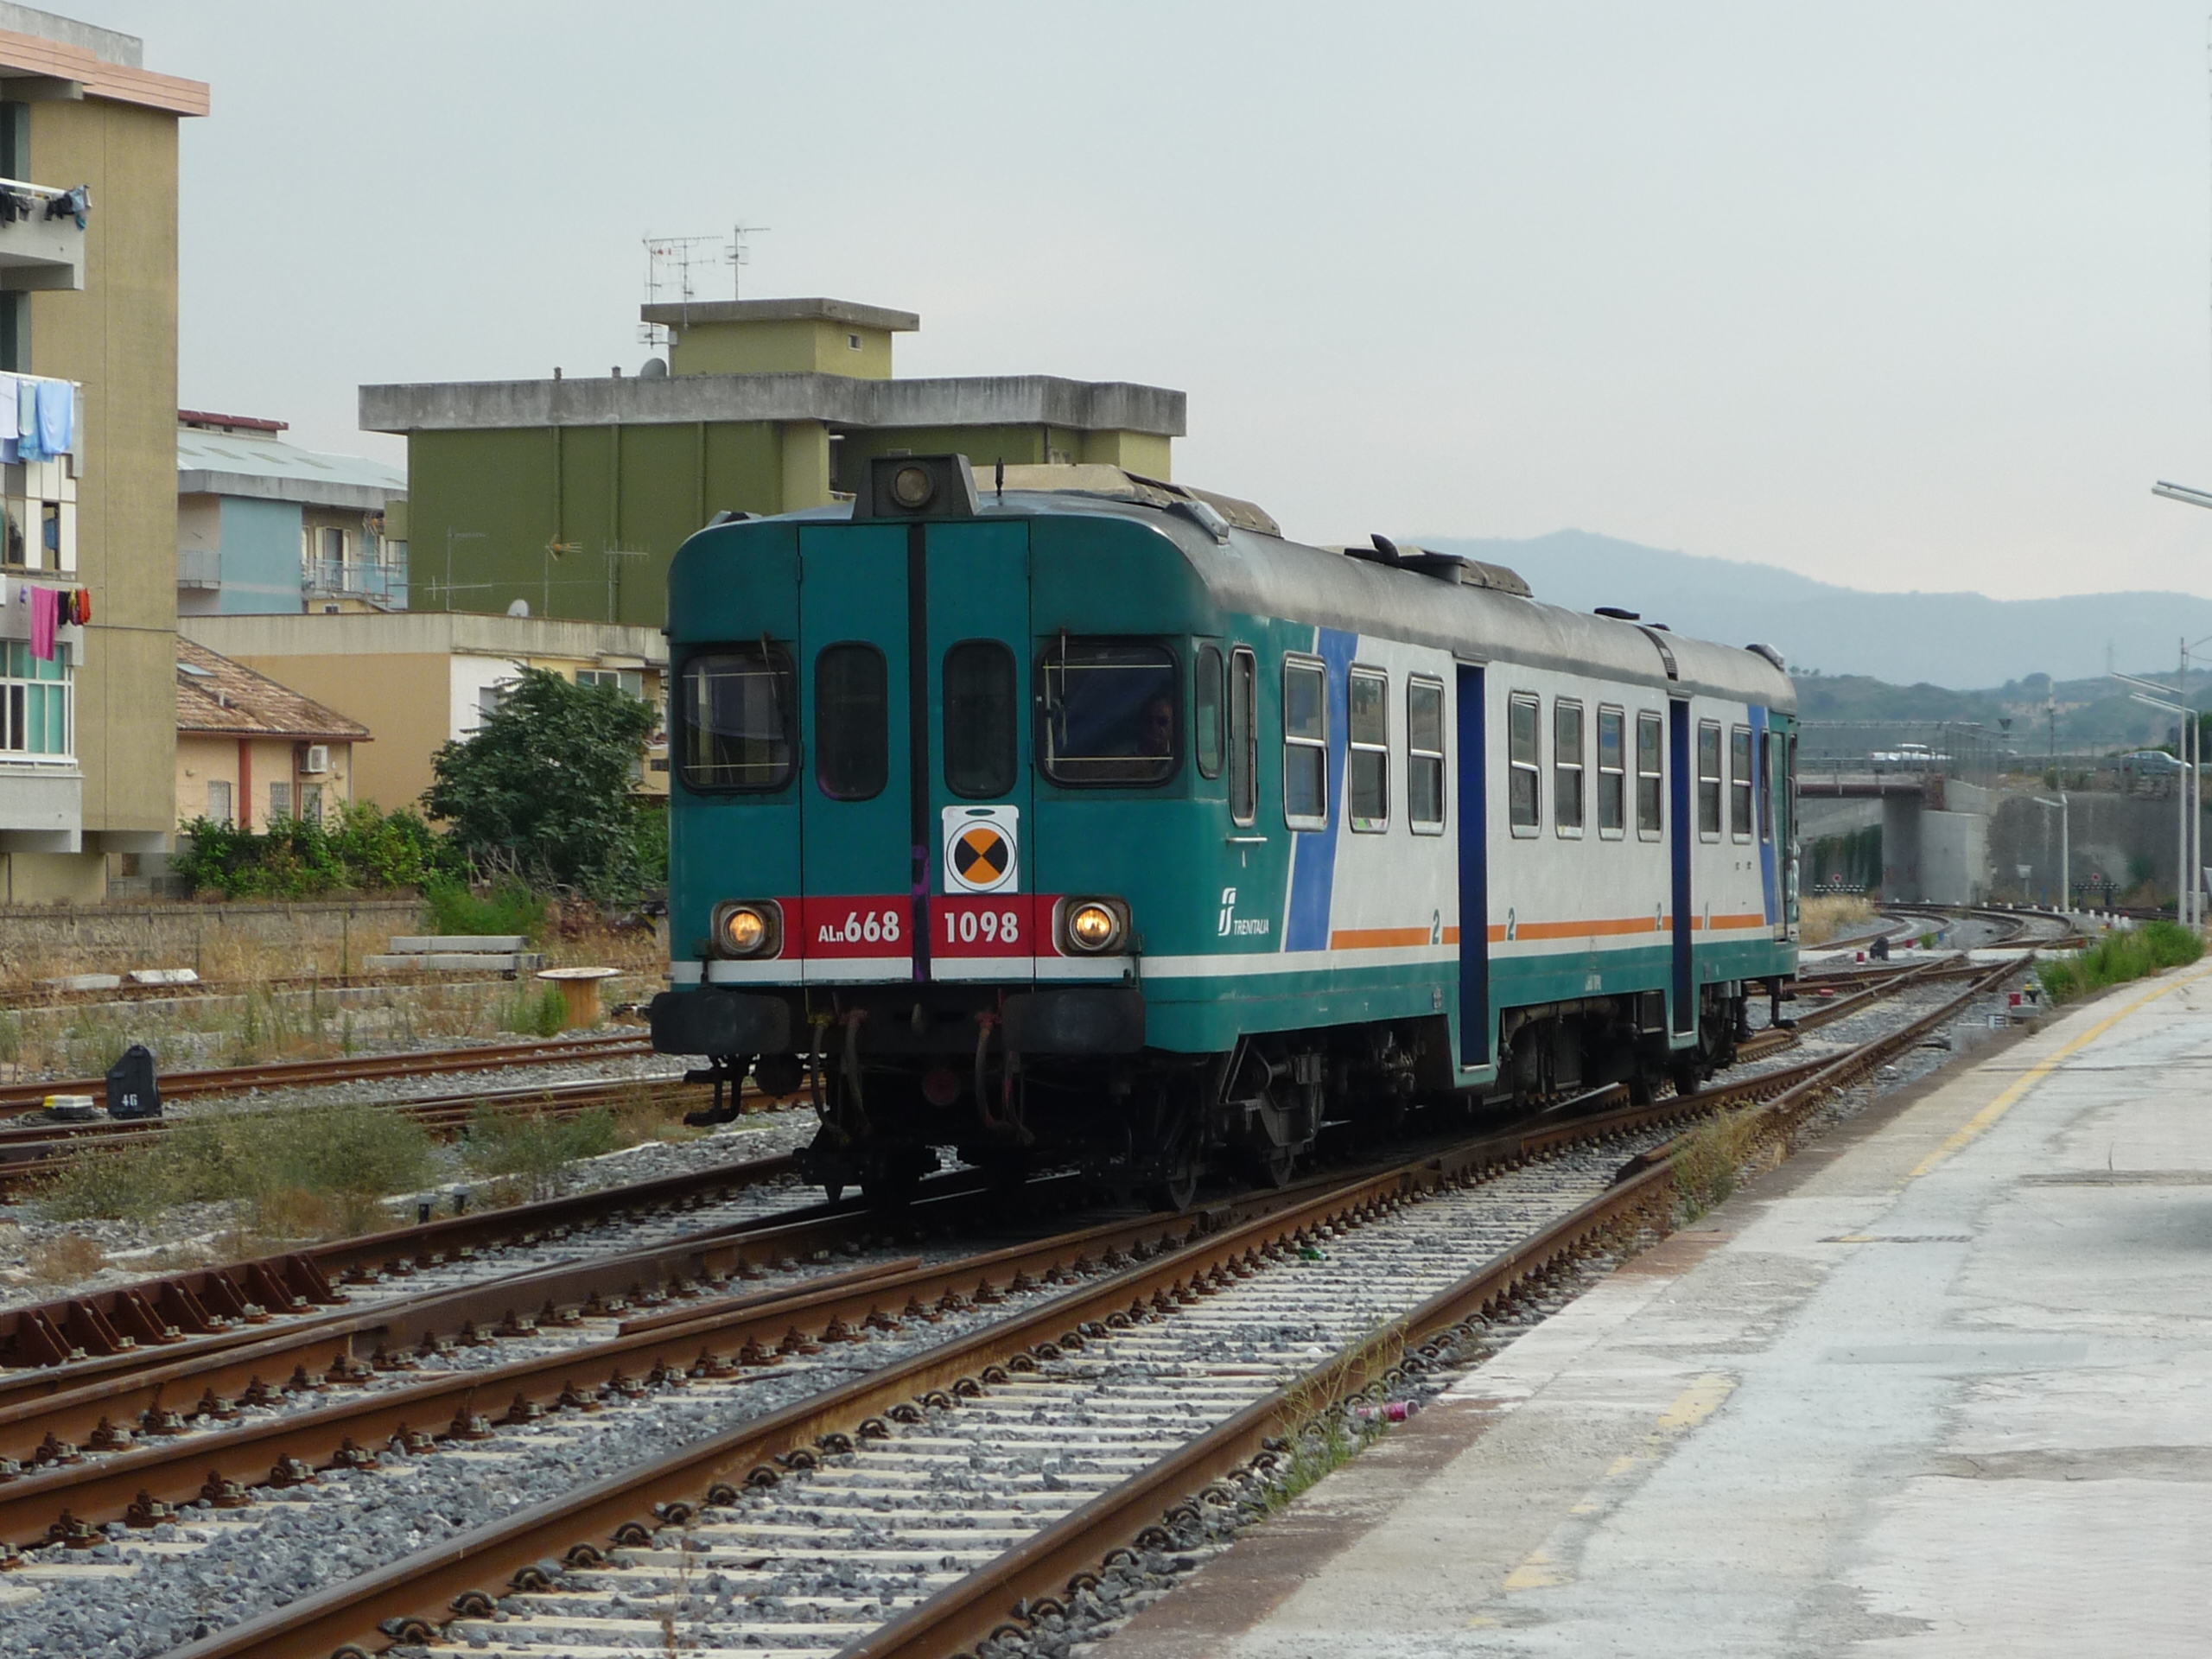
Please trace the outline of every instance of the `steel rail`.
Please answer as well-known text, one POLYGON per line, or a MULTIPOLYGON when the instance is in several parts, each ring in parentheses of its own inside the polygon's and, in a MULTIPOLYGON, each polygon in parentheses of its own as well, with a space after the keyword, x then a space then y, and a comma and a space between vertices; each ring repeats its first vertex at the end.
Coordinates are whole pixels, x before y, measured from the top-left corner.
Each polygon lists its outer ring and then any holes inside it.
MULTIPOLYGON (((179 1659, 364 1653, 384 1634, 426 1640, 454 1602, 507 1574, 535 1574, 538 1560, 581 1538, 613 1536, 619 1545, 645 1541, 640 1515, 679 1520, 703 1490, 711 1500, 730 1478, 760 1484, 778 1478, 778 1460, 788 1465, 812 1459, 817 1438, 868 1433, 867 1420, 920 1395, 934 1405, 979 1391, 1001 1360, 1021 1366, 1039 1346, 1081 1347, 1084 1332, 1150 1318, 1222 1287, 1232 1273, 1251 1270, 1261 1254, 1323 1226, 1347 1225, 1414 1192, 1476 1179, 1488 1167, 1513 1166, 1563 1145, 1607 1139, 1652 1123, 1703 1115, 1732 1101, 1779 1092, 1819 1069, 1806 1065, 1624 1111, 1486 1136, 1305 1196, 1286 1192, 1242 1203, 1274 1203, 1273 1212, 1224 1226, 1198 1216, 1173 1253, 1054 1299, 1052 1302, 676 1453, 285 1606, 180 1651, 179 1659)), ((1163 1224, 1159 1218, 1127 1224, 1147 1232, 1163 1224)), ((678 1326, 683 1347, 697 1339, 691 1328, 678 1326)))
MULTIPOLYGON (((1351 1353, 1336 1357, 1026 1539, 1012 1550, 838 1652, 836 1659, 938 1659, 973 1653, 985 1640, 1020 1630, 1031 1618, 1058 1611, 1113 1550, 1142 1541, 1179 1501, 1260 1459, 1307 1421, 1383 1382, 1434 1364, 1529 1280, 1642 1229, 1667 1231, 1678 1200, 1675 1164, 1688 1147, 1685 1135, 1633 1162, 1614 1186, 1392 1322, 1351 1353)), ((1784 1135, 1822 1097, 1905 1048, 2018 969, 2001 963, 1928 1015, 1821 1066, 1758 1109, 1763 1120, 1784 1135)))
MULTIPOLYGON (((159 1078, 164 1098, 179 1098, 267 1089, 363 1081, 397 1077, 453 1073, 651 1052, 650 1039, 633 1031, 581 1037, 383 1055, 340 1056, 321 1059, 174 1071, 159 1078)), ((105 1095, 105 1078, 96 1077, 0 1084, 0 1110, 23 1112, 39 1109, 48 1096, 60 1094, 105 1095)))

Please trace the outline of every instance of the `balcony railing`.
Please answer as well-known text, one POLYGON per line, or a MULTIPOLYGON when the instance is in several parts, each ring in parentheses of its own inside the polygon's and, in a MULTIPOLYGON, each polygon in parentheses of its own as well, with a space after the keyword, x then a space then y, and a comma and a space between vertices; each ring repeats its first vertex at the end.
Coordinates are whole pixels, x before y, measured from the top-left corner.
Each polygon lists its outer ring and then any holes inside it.
POLYGON ((11 200, 0 213, 0 290, 81 289, 84 286, 84 217, 90 213, 89 190, 79 194, 60 188, 0 178, 0 191, 11 200))
POLYGON ((408 582, 406 561, 388 559, 372 560, 317 560, 307 562, 303 570, 303 590, 309 598, 353 597, 404 603, 408 582))

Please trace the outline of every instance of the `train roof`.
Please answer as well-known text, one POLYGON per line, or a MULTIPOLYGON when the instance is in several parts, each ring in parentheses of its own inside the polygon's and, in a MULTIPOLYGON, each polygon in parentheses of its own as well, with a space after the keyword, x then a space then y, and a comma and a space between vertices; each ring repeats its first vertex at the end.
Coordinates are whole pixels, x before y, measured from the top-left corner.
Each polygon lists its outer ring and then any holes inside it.
MULTIPOLYGON (((1382 541, 1369 548, 1325 548, 1287 540, 1270 515, 1249 501, 1096 464, 1007 467, 977 480, 979 517, 1085 515, 1136 519, 1177 543, 1220 605, 1252 614, 1318 622, 1444 648, 1480 661, 1496 655, 1536 665, 1744 701, 1790 714, 1797 708, 1793 684, 1771 646, 1729 647, 1631 619, 1583 613, 1537 600, 1520 576, 1500 566, 1382 541)), ((785 516, 813 522, 849 518, 852 505, 842 503, 785 516)))

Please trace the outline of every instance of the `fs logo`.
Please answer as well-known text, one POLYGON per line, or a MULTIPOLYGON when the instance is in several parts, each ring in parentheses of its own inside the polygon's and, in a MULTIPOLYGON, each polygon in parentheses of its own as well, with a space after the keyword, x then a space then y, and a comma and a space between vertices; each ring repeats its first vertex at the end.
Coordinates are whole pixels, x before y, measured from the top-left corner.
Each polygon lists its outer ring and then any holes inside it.
POLYGON ((1234 915, 1238 890, 1236 887, 1226 887, 1222 890, 1217 937, 1247 936, 1266 936, 1271 931, 1271 918, 1266 917, 1239 918, 1234 915))

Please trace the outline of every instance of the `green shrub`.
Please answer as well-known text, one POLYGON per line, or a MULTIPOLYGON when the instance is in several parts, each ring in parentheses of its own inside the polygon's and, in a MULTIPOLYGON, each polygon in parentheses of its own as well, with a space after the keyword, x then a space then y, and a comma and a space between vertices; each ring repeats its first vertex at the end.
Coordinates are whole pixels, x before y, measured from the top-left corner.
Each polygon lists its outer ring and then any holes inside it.
POLYGON ((521 935, 535 941, 543 935, 548 922, 548 904, 520 880, 510 878, 495 885, 481 898, 459 880, 442 875, 431 879, 423 887, 423 895, 433 933, 450 935, 521 935))
POLYGON ((420 1125, 387 1107, 362 1103, 340 1106, 209 1112, 175 1122, 156 1143, 92 1153, 73 1159, 46 1182, 36 1200, 43 1214, 61 1220, 100 1217, 149 1219, 181 1203, 242 1202, 257 1227, 273 1211, 292 1216, 319 1211, 349 1228, 374 1221, 378 1198, 425 1185, 434 1172, 429 1139, 420 1125), (316 1202, 303 1206, 302 1193, 316 1202))
POLYGON ((417 885, 457 865, 457 855, 417 814, 404 809, 385 815, 371 803, 347 803, 329 823, 296 818, 276 819, 260 832, 200 817, 184 825, 171 865, 173 874, 190 880, 195 892, 214 892, 231 898, 298 898, 338 890, 364 890, 417 885))
POLYGON ((556 1195, 569 1164, 618 1149, 623 1141, 613 1113, 601 1107, 561 1116, 518 1109, 484 1108, 471 1119, 463 1160, 474 1172, 485 1177, 513 1179, 526 1184, 533 1198, 556 1195))
POLYGON ((566 1001, 556 985, 522 983, 499 1002, 496 1013, 499 1029, 512 1033, 550 1038, 559 1035, 566 1022, 566 1001))
POLYGON ((2072 956, 2054 957, 2038 964, 2037 974, 2049 1003, 2056 1006, 2106 987, 2134 980, 2164 969, 2195 962, 2203 954, 2203 942, 2195 932, 2171 921, 2155 920, 2128 929, 2116 931, 2072 956))

